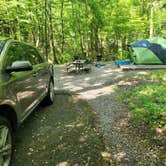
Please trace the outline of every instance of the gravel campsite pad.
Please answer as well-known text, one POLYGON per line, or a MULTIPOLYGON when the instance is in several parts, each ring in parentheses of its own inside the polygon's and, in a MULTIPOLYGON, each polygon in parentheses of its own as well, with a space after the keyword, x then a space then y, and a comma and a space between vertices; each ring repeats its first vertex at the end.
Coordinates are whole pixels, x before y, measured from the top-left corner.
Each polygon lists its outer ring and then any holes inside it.
POLYGON ((72 165, 106 165, 102 157, 102 152, 104 152, 104 145, 100 136, 96 130, 94 126, 94 117, 91 109, 85 101, 79 99, 75 96, 61 92, 56 95, 54 105, 45 108, 41 107, 37 108, 35 112, 30 116, 16 133, 15 132, 14 139, 15 153, 14 153, 12 166, 52 166, 59 165, 63 166, 72 165))
POLYGON ((55 66, 55 85, 56 95, 54 105, 45 108, 39 107, 25 122, 15 134, 15 151, 13 159, 13 166, 56 166, 54 165, 63 166, 73 165, 78 166, 105 166, 109 165, 126 166, 163 166, 163 164, 158 157, 158 147, 152 146, 146 141, 150 130, 143 125, 135 126, 129 122, 128 118, 130 114, 130 112, 126 105, 122 104, 118 99, 118 95, 116 90, 118 86, 124 86, 129 85, 132 83, 123 81, 125 77, 132 77, 133 75, 147 73, 144 71, 133 71, 123 72, 110 63, 108 63, 100 68, 92 67, 92 71, 89 73, 79 73, 73 74, 67 73, 64 66, 55 66))
POLYGON ((124 72, 117 68, 114 64, 110 63, 106 63, 103 67, 97 69, 94 65, 91 72, 86 74, 66 74, 64 66, 56 66, 55 70, 57 74, 56 79, 56 88, 71 91, 78 94, 82 99, 86 100, 93 109, 97 117, 97 125, 101 134, 103 135, 105 142, 106 147, 110 157, 114 162, 115 165, 122 166, 149 166, 163 165, 158 156, 158 147, 148 144, 148 138, 150 129, 146 128, 143 124, 139 126, 135 126, 129 122, 129 118, 130 112, 126 105, 122 104, 120 100, 118 100, 118 95, 116 90, 118 86, 124 86, 129 85, 132 83, 123 81, 127 78, 132 77, 138 74, 147 74, 147 71, 130 71, 124 72))

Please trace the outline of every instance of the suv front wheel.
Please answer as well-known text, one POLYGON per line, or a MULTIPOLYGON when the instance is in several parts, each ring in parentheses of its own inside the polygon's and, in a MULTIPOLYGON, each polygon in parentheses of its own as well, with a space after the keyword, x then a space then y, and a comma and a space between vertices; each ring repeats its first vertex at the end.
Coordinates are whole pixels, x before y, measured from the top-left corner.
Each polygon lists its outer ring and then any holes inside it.
POLYGON ((0 166, 9 166, 11 161, 12 151, 12 132, 10 124, 7 119, 3 118, 5 117, 0 116, 0 166))
POLYGON ((48 90, 47 96, 45 97, 44 102, 45 104, 49 105, 53 104, 54 100, 55 93, 54 92, 54 85, 52 80, 50 80, 48 90))

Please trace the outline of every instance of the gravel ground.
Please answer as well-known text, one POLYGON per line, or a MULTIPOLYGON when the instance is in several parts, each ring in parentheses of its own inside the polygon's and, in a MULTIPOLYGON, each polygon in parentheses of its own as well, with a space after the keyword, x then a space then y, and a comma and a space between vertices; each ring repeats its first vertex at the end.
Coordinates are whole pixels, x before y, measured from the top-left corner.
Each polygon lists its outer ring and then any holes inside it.
POLYGON ((94 115, 88 103, 84 100, 80 99, 76 96, 62 91, 55 95, 55 100, 54 104, 50 106, 44 107, 40 105, 25 121, 20 127, 14 134, 14 153, 13 157, 12 166, 86 166, 108 166, 107 162, 102 158, 102 153, 105 149, 105 147, 101 137, 94 126, 94 115))
MULTIPOLYGON (((60 89, 73 92, 79 94, 81 98, 86 99, 90 105, 95 111, 97 115, 98 119, 98 126, 100 131, 104 136, 105 142, 108 149, 110 153, 111 158, 115 161, 115 165, 122 166, 143 166, 145 165, 150 166, 161 165, 158 160, 156 153, 156 149, 148 146, 145 146, 146 142, 141 135, 140 131, 130 125, 128 121, 129 111, 126 106, 120 103, 116 99, 117 95, 113 89, 118 85, 121 78, 131 75, 142 73, 142 71, 133 71, 123 72, 110 63, 106 63, 105 67, 99 68, 93 67, 91 73, 73 74, 67 74, 65 70, 64 66, 55 66, 55 74, 56 72, 55 81, 55 89, 59 90, 60 89)), ((146 134, 146 128, 145 131, 146 134)))

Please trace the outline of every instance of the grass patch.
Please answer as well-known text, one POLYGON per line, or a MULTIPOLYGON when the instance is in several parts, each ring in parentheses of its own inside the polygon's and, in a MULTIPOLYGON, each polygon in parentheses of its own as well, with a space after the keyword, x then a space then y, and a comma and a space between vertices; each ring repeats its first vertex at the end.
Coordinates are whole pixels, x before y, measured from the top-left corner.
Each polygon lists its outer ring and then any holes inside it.
POLYGON ((131 84, 124 88, 119 88, 118 91, 120 98, 124 103, 128 105, 132 113, 130 119, 130 121, 134 122, 143 121, 148 124, 151 128, 154 128, 162 126, 166 123, 162 118, 163 113, 166 112, 166 85, 165 87, 166 81, 166 72, 164 71, 154 71, 150 72, 147 72, 147 74, 134 76, 136 77, 133 77, 138 80, 136 84, 132 83, 133 79, 133 78, 129 78, 124 81, 131 82, 129 83, 131 84))

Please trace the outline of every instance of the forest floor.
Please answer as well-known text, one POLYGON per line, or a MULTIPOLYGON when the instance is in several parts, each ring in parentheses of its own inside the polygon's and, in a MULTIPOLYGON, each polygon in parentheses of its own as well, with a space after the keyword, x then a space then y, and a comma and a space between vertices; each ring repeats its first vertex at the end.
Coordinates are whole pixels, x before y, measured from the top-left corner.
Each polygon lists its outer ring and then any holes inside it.
POLYGON ((55 69, 56 76, 55 77, 56 83, 55 87, 58 91, 60 89, 72 92, 78 95, 81 99, 85 99, 93 109, 97 117, 97 126, 100 132, 104 137, 104 141, 109 155, 107 154, 110 158, 114 161, 115 165, 122 166, 131 166, 135 165, 136 166, 149 165, 153 166, 158 165, 165 165, 160 160, 157 155, 159 152, 157 147, 147 143, 148 141, 147 137, 151 134, 150 129, 142 124, 138 126, 130 123, 129 118, 130 112, 127 106, 122 103, 117 99, 118 95, 116 89, 120 85, 127 84, 123 80, 128 77, 140 74, 146 74, 146 71, 130 71, 124 72, 119 69, 111 63, 106 63, 105 67, 99 68, 93 67, 91 72, 86 74, 67 74, 63 66, 56 66, 55 69))

